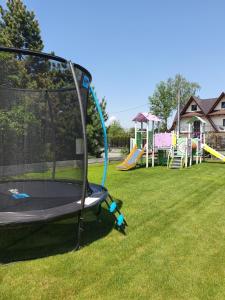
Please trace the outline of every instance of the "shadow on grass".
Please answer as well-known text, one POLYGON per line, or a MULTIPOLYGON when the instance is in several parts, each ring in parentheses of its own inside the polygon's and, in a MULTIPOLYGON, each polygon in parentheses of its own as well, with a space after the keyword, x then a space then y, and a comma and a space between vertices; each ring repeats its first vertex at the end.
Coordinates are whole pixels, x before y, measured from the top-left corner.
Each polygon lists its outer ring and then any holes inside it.
MULTIPOLYGON (((74 250, 77 240, 77 218, 76 216, 72 218, 50 223, 7 228, 0 228, 0 264, 5 264, 13 262, 35 259, 66 253, 74 250)), ((81 248, 108 235, 115 226, 115 219, 112 214, 109 213, 107 209, 103 207, 100 215, 96 218, 96 211, 91 211, 84 214, 84 221, 82 225, 83 230, 81 236, 81 248)), ((122 207, 122 201, 118 200, 118 207, 122 207)))
POLYGON ((219 160, 212 160, 208 159, 210 160, 205 160, 204 163, 207 164, 217 164, 222 165, 225 163, 223 161, 219 160))

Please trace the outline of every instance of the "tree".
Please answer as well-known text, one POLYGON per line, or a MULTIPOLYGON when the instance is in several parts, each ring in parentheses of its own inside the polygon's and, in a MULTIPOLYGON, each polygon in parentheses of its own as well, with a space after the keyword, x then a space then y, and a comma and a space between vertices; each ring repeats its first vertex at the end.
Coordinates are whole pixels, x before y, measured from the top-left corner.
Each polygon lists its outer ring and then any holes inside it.
POLYGON ((200 89, 200 85, 194 82, 190 82, 181 75, 177 74, 174 78, 170 78, 166 81, 161 81, 156 87, 153 95, 149 97, 150 109, 152 113, 158 116, 163 120, 161 128, 163 131, 167 130, 168 119, 172 113, 177 107, 178 93, 180 97, 180 101, 181 105, 184 105, 190 97, 195 95, 200 89))
POLYGON ((122 137, 122 136, 126 135, 126 133, 124 129, 121 125, 119 121, 113 121, 111 125, 109 126, 108 131, 108 136, 109 140, 116 137, 122 137))
POLYGON ((162 125, 162 129, 163 131, 167 130, 167 125, 168 119, 170 116, 174 108, 173 101, 174 101, 173 96, 172 90, 170 86, 168 86, 168 82, 161 81, 156 87, 155 91, 151 97, 149 97, 150 105, 150 109, 153 113, 154 114, 161 118, 163 122, 162 125))
MULTIPOLYGON (((104 141, 103 132, 99 115, 95 106, 94 101, 92 98, 92 95, 89 95, 88 101, 87 114, 87 133, 88 149, 88 153, 94 156, 99 157, 100 157, 103 151, 102 148, 104 145, 104 141)), ((107 121, 108 117, 108 115, 106 111, 106 100, 104 97, 100 103, 100 104, 103 114, 104 120, 107 121)))
POLYGON ((195 82, 190 82, 180 74, 177 74, 174 79, 170 78, 168 80, 168 85, 171 86, 174 100, 174 108, 178 107, 177 106, 177 98, 178 92, 180 95, 180 101, 181 105, 183 105, 188 101, 190 97, 196 95, 196 94, 200 89, 201 88, 199 84, 195 82))
POLYGON ((0 44, 3 46, 13 47, 33 50, 37 50, 41 51, 44 47, 43 42, 41 38, 40 30, 38 21, 35 19, 35 15, 33 11, 28 11, 26 7, 21 0, 8 0, 6 4, 7 8, 8 9, 4 9, 0 4, 0 15, 1 19, 0 24, 0 44))
MULTIPOLYGON (((110 148, 111 147, 122 148, 120 147, 126 148, 128 147, 131 135, 130 136, 130 131, 123 128, 120 123, 119 121, 114 121, 108 128, 108 135, 110 148)), ((126 151, 127 153, 127 148, 126 151)))
MULTIPOLYGON (((51 61, 47 61, 42 57, 25 56, 21 58, 19 55, 14 55, 7 53, 0 53, 0 70, 1 76, 0 81, 0 85, 8 85, 15 88, 30 89, 41 89, 54 90, 74 86, 74 83, 68 65, 51 61)), ((6 10, 0 4, 0 45, 4 46, 41 51, 44 46, 41 36, 39 25, 35 17, 34 12, 28 11, 22 0, 7 0, 6 10)), ((89 153, 96 156, 100 156, 102 151, 103 141, 103 135, 100 120, 93 101, 89 95, 87 114, 87 127, 88 149, 89 153)), ((60 157, 60 159, 68 158, 69 153, 73 153, 73 138, 75 134, 75 130, 71 130, 73 125, 80 126, 74 123, 74 119, 76 114, 75 109, 72 107, 66 118, 57 116, 58 124, 54 125, 61 129, 56 138, 58 141, 62 136, 65 142, 58 142, 54 155, 58 158, 61 153, 65 153, 65 157, 60 157)), ((60 105, 63 106, 65 101, 65 107, 70 101, 70 95, 66 95, 64 99, 60 98, 60 104, 57 102, 59 98, 51 96, 53 105, 53 110, 57 110, 60 105)), ((108 118, 106 111, 106 100, 102 98, 101 105, 105 120, 108 118)), ((38 99, 40 110, 45 107, 46 100, 43 96, 38 99)), ((42 120, 41 129, 47 121, 42 120)), ((78 110, 77 112, 78 116, 76 122, 80 120, 78 110)))
POLYGON ((130 138, 134 138, 135 134, 135 127, 132 127, 128 129, 128 134, 130 138))

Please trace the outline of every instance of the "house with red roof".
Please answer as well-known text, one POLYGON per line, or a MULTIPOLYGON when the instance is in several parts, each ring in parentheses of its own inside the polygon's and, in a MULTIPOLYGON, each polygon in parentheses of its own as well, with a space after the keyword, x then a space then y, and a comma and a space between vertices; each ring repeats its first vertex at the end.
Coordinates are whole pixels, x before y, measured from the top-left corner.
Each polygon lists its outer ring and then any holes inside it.
MULTIPOLYGON (((180 133, 184 134, 188 133, 188 125, 190 121, 193 117, 197 116, 201 118, 206 122, 205 129, 205 133, 224 133, 225 136, 225 94, 223 91, 217 98, 203 99, 193 96, 189 99, 185 105, 181 108, 180 113, 180 133)), ((193 125, 193 131, 199 134, 200 130, 200 121, 196 119, 193 125)), ((177 115, 176 113, 171 129, 176 131, 177 127, 177 115)))

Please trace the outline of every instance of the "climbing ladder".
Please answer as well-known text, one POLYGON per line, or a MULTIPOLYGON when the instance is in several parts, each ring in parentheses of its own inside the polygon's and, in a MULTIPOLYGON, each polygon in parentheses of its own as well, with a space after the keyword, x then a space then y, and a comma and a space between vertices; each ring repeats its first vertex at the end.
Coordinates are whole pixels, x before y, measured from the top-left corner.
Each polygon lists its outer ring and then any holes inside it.
POLYGON ((183 157, 179 156, 176 156, 174 155, 170 162, 169 167, 171 169, 181 169, 183 166, 183 157))
POLYGON ((113 199, 109 193, 108 195, 108 199, 105 200, 105 202, 107 206, 110 213, 114 216, 115 222, 116 227, 120 230, 124 232, 126 226, 128 226, 128 225, 125 219, 118 206, 118 203, 115 201, 113 199))
POLYGON ((168 156, 167 167, 171 169, 180 169, 184 167, 184 157, 177 154, 177 150, 173 148, 171 148, 171 149, 168 156))

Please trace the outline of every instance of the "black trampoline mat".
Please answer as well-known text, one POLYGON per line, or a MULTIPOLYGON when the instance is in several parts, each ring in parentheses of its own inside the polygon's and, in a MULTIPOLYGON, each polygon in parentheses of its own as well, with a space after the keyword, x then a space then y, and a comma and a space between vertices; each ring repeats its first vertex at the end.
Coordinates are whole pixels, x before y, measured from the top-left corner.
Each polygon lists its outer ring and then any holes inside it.
POLYGON ((82 191, 82 186, 81 184, 62 181, 51 181, 31 180, 29 181, 14 181, 4 182, 0 183, 0 212, 20 212, 29 211, 50 209, 51 208, 60 206, 79 201, 81 199, 82 191), (30 196, 27 198, 17 199, 13 198, 13 193, 8 190, 17 190, 19 194, 24 193, 30 196))

